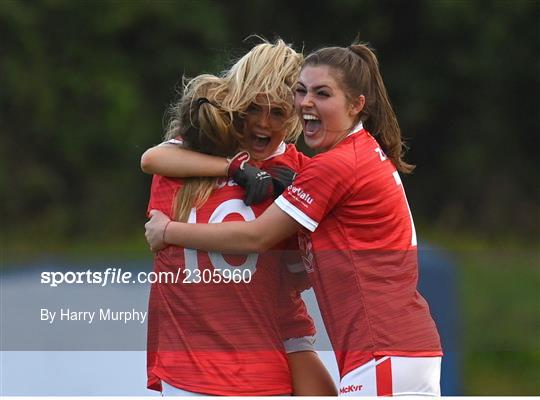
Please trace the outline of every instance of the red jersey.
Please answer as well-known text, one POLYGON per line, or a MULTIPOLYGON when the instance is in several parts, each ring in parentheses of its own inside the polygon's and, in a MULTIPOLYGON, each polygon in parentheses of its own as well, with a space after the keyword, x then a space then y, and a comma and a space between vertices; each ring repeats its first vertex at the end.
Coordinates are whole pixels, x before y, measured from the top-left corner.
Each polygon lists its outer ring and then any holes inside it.
MULTIPOLYGON (((148 387, 159 391, 161 380, 187 391, 217 395, 274 395, 292 393, 291 379, 283 344, 284 339, 315 334, 314 326, 299 295, 287 281, 288 272, 275 252, 233 257, 170 246, 156 253, 154 264, 154 272, 169 272, 181 279, 175 283, 157 283, 152 285, 149 303, 148 347, 148 387), (245 274, 239 282, 225 283, 225 278, 235 270, 249 272, 249 283, 245 274)), ((249 207, 243 204, 244 191, 234 181, 223 178, 205 204, 197 210, 192 210, 189 221, 202 223, 254 219, 266 209, 270 202, 249 207)), ((182 180, 154 176, 149 209, 157 209, 171 216, 175 196, 182 184, 182 180)), ((293 146, 267 162, 279 163, 294 167, 293 160, 299 159, 293 146)))
POLYGON ((350 135, 332 149, 313 158, 301 171, 291 186, 275 201, 278 206, 305 228, 300 234, 300 246, 304 252, 304 263, 316 294, 318 303, 337 359, 341 377, 376 356, 388 355, 403 356, 442 356, 439 337, 426 302, 417 291, 417 253, 415 229, 400 177, 393 164, 385 155, 375 139, 366 131, 362 129, 350 135))

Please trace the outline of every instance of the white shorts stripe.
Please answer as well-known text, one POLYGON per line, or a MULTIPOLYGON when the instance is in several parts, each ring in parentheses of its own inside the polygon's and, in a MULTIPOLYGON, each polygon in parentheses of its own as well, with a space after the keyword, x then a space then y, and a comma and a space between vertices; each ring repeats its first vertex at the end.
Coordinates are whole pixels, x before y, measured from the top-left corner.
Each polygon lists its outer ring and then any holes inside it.
POLYGON ((391 385, 391 396, 405 395, 428 396, 440 396, 440 381, 441 357, 407 357, 387 356, 377 360, 373 359, 367 363, 346 374, 340 381, 339 396, 373 396, 384 395, 390 395, 383 391, 386 385, 391 385), (389 372, 384 368, 377 368, 386 364, 390 369, 388 376, 377 376, 389 372))

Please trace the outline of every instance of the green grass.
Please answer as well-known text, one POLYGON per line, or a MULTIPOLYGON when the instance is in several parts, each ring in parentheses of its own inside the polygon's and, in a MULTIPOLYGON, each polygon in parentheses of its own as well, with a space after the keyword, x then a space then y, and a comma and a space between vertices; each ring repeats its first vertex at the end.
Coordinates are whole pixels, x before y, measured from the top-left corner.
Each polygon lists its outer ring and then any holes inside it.
POLYGON ((461 315, 463 330, 461 337, 463 353, 462 377, 465 395, 540 395, 540 249, 537 238, 525 241, 515 237, 491 236, 482 236, 461 232, 455 234, 439 231, 432 231, 425 235, 430 243, 438 245, 452 254, 458 269, 459 293, 461 315))
POLYGON ((34 238, 30 240, 23 240, 20 238, 3 238, 2 245, 2 261, 0 265, 1 268, 33 262, 44 257, 56 257, 73 261, 112 258, 129 260, 147 258, 151 258, 152 254, 148 247, 142 229, 137 235, 111 240, 88 239, 86 240, 62 241, 55 238, 34 238))
POLYGON ((540 266, 538 252, 533 250, 492 250, 462 251, 457 254, 460 276, 460 290, 464 323, 463 343, 465 348, 463 377, 467 395, 540 395, 540 266))

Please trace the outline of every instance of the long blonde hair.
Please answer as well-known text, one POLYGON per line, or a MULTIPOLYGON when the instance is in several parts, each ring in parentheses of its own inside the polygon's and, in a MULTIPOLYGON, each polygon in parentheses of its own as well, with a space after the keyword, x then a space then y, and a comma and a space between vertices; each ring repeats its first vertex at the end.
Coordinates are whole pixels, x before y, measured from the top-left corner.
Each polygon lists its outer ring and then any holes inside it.
POLYGON ((266 105, 278 106, 284 110, 287 116, 284 128, 286 132, 285 141, 295 141, 301 133, 301 124, 300 120, 294 111, 294 88, 298 79, 303 60, 303 56, 279 38, 273 44, 266 41, 255 46, 232 66, 220 75, 226 84, 227 95, 224 97, 222 105, 224 109, 235 113, 242 119, 245 115, 245 111, 251 103, 256 103, 256 97, 262 95, 265 99, 266 105))
MULTIPOLYGON (((165 137, 169 139, 179 136, 183 137, 183 146, 202 153, 228 157, 234 155, 243 146, 243 136, 235 127, 244 116, 249 105, 256 102, 256 98, 261 95, 266 98, 267 104, 283 108, 287 116, 284 128, 286 135, 285 139, 289 141, 296 140, 301 132, 301 123, 294 110, 294 90, 303 60, 303 56, 282 40, 278 39, 275 43, 263 42, 254 47, 219 76, 204 74, 192 79, 183 78, 183 94, 179 102, 172 106, 170 110, 171 117, 165 137), (200 102, 200 98, 207 98, 208 102, 200 102)), ((184 179, 184 184, 181 190, 177 193, 174 210, 174 219, 187 222, 192 207, 198 208, 204 204, 214 189, 217 180, 213 178, 194 177, 184 179)))
POLYGON ((338 72, 336 79, 350 101, 361 95, 365 95, 365 105, 360 114, 359 118, 363 123, 364 127, 373 135, 385 153, 392 161, 398 171, 405 173, 413 172, 414 166, 405 162, 403 158, 407 148, 401 136, 401 131, 397 119, 390 102, 379 68, 378 61, 373 51, 366 44, 358 43, 345 48, 339 47, 322 48, 306 57, 304 65, 325 65, 334 69, 338 72))

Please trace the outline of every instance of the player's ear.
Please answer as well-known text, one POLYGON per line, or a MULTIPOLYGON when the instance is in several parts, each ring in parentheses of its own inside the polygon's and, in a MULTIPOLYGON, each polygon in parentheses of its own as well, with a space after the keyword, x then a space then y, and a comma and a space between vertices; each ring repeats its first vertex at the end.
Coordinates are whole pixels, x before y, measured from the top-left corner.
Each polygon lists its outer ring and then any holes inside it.
POLYGON ((365 105, 365 97, 364 95, 360 95, 351 102, 349 106, 349 115, 353 117, 356 117, 363 109, 365 105))

